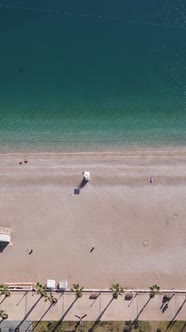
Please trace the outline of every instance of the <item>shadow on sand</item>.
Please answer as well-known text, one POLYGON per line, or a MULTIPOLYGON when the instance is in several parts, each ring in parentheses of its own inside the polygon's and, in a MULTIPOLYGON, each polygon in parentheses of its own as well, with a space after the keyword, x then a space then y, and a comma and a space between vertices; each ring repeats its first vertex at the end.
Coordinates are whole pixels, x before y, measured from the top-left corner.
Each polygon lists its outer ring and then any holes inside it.
POLYGON ((0 253, 2 253, 7 246, 8 246, 9 242, 0 242, 0 253))
POLYGON ((84 178, 86 177, 84 177, 80 184, 74 189, 74 194, 80 194, 80 192, 85 186, 89 181, 84 178))

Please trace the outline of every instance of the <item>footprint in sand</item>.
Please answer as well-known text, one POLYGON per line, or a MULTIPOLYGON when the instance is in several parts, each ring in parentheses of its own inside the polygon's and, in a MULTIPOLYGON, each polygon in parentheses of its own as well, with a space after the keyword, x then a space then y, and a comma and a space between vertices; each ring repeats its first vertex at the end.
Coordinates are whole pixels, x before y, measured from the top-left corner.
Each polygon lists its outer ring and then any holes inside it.
POLYGON ((148 247, 149 245, 149 243, 146 239, 143 243, 144 248, 145 247, 148 247))
POLYGON ((166 223, 169 224, 174 223, 176 220, 178 216, 178 214, 177 213, 171 214, 169 214, 165 212, 166 223))
POLYGON ((158 271, 154 271, 154 276, 156 280, 159 280, 160 279, 160 275, 158 271))

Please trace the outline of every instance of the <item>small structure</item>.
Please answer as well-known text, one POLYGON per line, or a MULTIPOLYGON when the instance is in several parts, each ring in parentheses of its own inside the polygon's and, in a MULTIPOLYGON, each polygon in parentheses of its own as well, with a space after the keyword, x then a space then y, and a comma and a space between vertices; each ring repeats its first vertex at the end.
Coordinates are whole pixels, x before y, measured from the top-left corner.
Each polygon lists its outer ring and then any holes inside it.
POLYGON ((85 186, 89 181, 90 179, 90 173, 89 171, 85 171, 82 173, 84 177, 83 178, 79 185, 79 186, 74 189, 74 194, 76 195, 80 194, 80 192, 85 186))
POLYGON ((128 292, 127 294, 126 292, 124 299, 128 301, 132 300, 133 296, 133 292, 128 292))
POLYGON ((30 291, 34 290, 35 283, 33 282, 14 282, 12 283, 5 283, 5 284, 11 292, 13 291, 17 292, 18 291, 30 291))
POLYGON ((150 183, 154 183, 154 178, 152 177, 150 177, 150 183))
POLYGON ((58 290, 61 291, 65 291, 66 290, 68 286, 68 282, 65 280, 61 281, 59 281, 58 290))
POLYGON ((0 242, 10 243, 10 235, 6 234, 1 234, 0 232, 0 242))
POLYGON ((87 182, 88 181, 90 180, 90 172, 89 171, 85 171, 83 172, 84 178, 87 182))
POLYGON ((55 283, 56 285, 55 280, 52 280, 48 279, 47 282, 47 287, 46 285, 47 290, 51 290, 55 289, 55 283))
POLYGON ((0 230, 0 251, 1 253, 10 242, 11 230, 11 228, 9 227, 2 227, 1 225, 0 230))
POLYGON ((99 293, 94 292, 90 294, 89 299, 97 299, 97 297, 101 294, 99 293))

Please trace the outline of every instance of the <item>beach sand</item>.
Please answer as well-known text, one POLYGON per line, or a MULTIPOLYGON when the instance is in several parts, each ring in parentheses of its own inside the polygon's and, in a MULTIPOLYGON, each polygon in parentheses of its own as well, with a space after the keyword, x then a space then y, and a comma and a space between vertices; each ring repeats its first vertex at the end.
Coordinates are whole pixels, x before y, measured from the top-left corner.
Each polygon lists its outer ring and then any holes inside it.
POLYGON ((117 282, 127 288, 147 288, 156 282, 162 288, 185 288, 186 266, 186 150, 156 151, 144 151, 126 151, 118 153, 36 154, 0 154, 0 211, 1 219, 0 226, 8 226, 12 228, 11 243, 0 255, 1 270, 0 282, 38 281, 45 284, 47 279, 68 280, 69 287, 74 283, 79 283, 86 288, 106 288, 117 282), (91 171, 91 180, 81 191, 79 195, 74 195, 74 190, 82 180, 84 170, 91 171), (28 158, 28 165, 19 165, 19 161, 28 158), (155 180, 152 185, 149 180, 152 175, 155 180), (94 246, 94 252, 89 251, 94 246), (31 248, 34 252, 29 255, 31 248))

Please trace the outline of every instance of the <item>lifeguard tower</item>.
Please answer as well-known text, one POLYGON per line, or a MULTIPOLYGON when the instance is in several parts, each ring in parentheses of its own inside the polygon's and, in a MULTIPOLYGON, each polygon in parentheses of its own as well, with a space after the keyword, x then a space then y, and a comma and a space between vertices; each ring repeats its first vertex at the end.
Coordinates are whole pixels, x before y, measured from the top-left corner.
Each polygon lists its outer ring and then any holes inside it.
POLYGON ((9 227, 0 226, 0 251, 1 253, 10 242, 11 230, 11 228, 9 227))
POLYGON ((84 171, 82 174, 84 175, 84 179, 87 181, 91 180, 90 179, 90 172, 88 171, 84 171))

